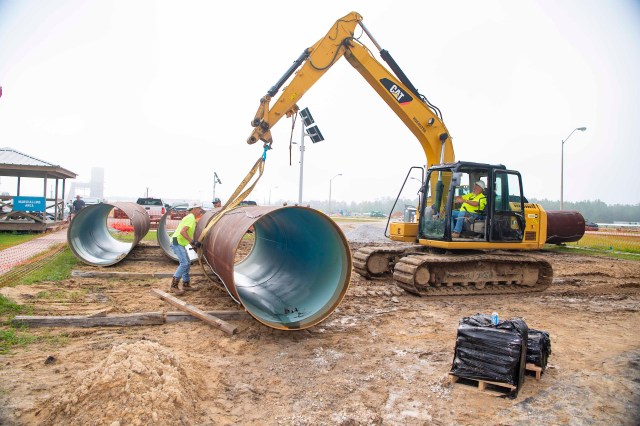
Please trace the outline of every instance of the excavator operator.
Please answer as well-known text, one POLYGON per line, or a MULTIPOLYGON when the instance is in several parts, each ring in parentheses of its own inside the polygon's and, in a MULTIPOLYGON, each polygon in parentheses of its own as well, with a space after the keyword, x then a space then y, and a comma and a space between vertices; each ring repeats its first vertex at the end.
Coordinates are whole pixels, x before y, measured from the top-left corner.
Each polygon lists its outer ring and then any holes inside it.
POLYGON ((452 232, 451 236, 455 238, 459 237, 463 227, 465 217, 469 217, 476 218, 480 216, 486 207, 487 200, 483 192, 486 187, 485 183, 481 180, 478 180, 474 186, 473 192, 460 196, 455 197, 456 202, 463 203, 459 210, 452 212, 452 232), (455 227, 453 224, 455 221, 455 227))

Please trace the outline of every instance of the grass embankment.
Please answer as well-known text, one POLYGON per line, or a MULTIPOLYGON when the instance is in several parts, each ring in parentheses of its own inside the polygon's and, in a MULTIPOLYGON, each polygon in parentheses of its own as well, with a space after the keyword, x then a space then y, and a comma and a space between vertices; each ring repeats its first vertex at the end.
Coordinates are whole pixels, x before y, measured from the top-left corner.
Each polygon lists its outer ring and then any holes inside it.
POLYGON ((587 233, 579 241, 570 244, 580 247, 598 250, 604 250, 640 254, 640 234, 626 234, 622 233, 619 235, 612 233, 601 234, 595 233, 587 233))
POLYGON ((20 244, 42 236, 44 234, 38 233, 34 233, 0 232, 0 251, 20 244))
MULTIPOLYGON (((63 333, 56 334, 47 332, 35 335, 26 327, 17 327, 11 324, 11 320, 17 315, 28 315, 33 314, 33 306, 18 304, 4 296, 0 295, 0 354, 8 353, 13 348, 17 346, 24 346, 37 342, 44 342, 57 345, 64 344, 67 340, 67 335, 63 333)), ((71 271, 78 261, 68 247, 51 258, 40 267, 28 272, 11 283, 11 286, 22 285, 29 285, 43 281, 54 282, 65 280, 70 277, 71 271)), ((62 298, 73 302, 79 292, 73 292, 69 293, 61 290, 42 291, 36 295, 36 300, 51 298, 62 298)))
POLYGON ((553 246, 547 245, 546 249, 563 252, 578 253, 588 255, 640 261, 640 234, 624 233, 617 235, 614 233, 586 233, 579 241, 560 246, 553 246))

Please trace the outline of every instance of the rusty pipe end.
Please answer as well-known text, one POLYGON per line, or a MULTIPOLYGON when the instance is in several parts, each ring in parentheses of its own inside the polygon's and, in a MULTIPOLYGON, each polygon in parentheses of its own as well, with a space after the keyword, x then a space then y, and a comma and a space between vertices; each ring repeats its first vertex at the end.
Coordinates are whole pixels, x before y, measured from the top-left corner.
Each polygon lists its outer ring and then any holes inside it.
POLYGON ((258 321, 273 328, 285 330, 305 329, 319 323, 331 314, 342 300, 348 288, 351 274, 351 255, 347 240, 339 227, 329 217, 314 209, 297 206, 285 207, 242 207, 226 213, 211 229, 203 243, 204 255, 212 268, 222 280, 231 296, 243 306, 258 321), (247 230, 253 226, 254 232, 254 242, 251 251, 241 262, 235 263, 235 254, 247 230))
POLYGON ((546 244, 559 244, 578 241, 582 238, 585 232, 585 221, 583 216, 577 211, 566 211, 547 211, 547 235, 546 244))

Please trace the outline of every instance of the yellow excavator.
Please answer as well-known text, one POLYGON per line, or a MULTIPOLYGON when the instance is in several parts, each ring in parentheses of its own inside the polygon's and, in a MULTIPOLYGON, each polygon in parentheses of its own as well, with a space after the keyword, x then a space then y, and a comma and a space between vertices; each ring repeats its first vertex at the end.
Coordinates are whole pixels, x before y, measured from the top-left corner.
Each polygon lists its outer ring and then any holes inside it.
MULTIPOLYGON (((455 161, 452 139, 443 121, 440 110, 420 94, 388 52, 380 46, 363 23, 361 15, 353 11, 335 22, 327 34, 312 46, 306 49, 261 100, 257 113, 251 123, 254 129, 247 141, 250 145, 262 140, 266 148, 270 148, 273 142, 270 130, 281 118, 296 115, 299 109, 296 102, 343 56, 363 77, 417 138, 425 153, 427 170, 420 170, 423 179, 415 221, 389 223, 386 235, 396 243, 381 246, 360 248, 353 255, 355 271, 368 279, 391 274, 398 285, 408 291, 418 295, 496 294, 541 291, 550 285, 553 275, 552 267, 542 256, 522 251, 541 249, 545 244, 575 241, 584 234, 584 220, 578 212, 546 212, 540 205, 527 202, 524 196, 520 174, 501 165, 455 161), (483 192, 485 202, 471 214, 452 219, 461 208, 460 202, 468 199, 473 191, 483 192), (360 39, 365 33, 390 69, 382 65, 360 39), (271 101, 288 81, 276 100, 271 101), (361 29, 359 37, 355 35, 357 27, 361 29), (479 182, 480 190, 474 189, 479 182)), ((404 182, 408 180, 413 170, 409 170, 404 182)))

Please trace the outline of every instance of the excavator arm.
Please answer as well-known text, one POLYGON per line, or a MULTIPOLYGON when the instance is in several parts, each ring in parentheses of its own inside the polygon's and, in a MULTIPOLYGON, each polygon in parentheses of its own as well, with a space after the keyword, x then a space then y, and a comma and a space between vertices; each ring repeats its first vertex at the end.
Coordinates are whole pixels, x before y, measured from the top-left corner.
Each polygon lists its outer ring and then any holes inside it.
POLYGON ((450 135, 440 116, 438 109, 432 105, 414 87, 386 50, 382 50, 362 23, 362 16, 354 11, 337 21, 325 36, 311 47, 305 50, 287 71, 260 101, 260 105, 251 125, 255 127, 247 141, 250 145, 260 140, 270 146, 273 142, 270 129, 284 116, 290 117, 298 111, 297 102, 341 57, 345 57, 350 64, 356 69, 418 139, 425 153, 427 166, 454 161, 454 153, 450 135), (395 76, 373 56, 370 50, 354 37, 355 29, 359 25, 379 50, 382 57, 394 71, 395 76), (272 105, 271 101, 290 78, 292 79, 272 105))

